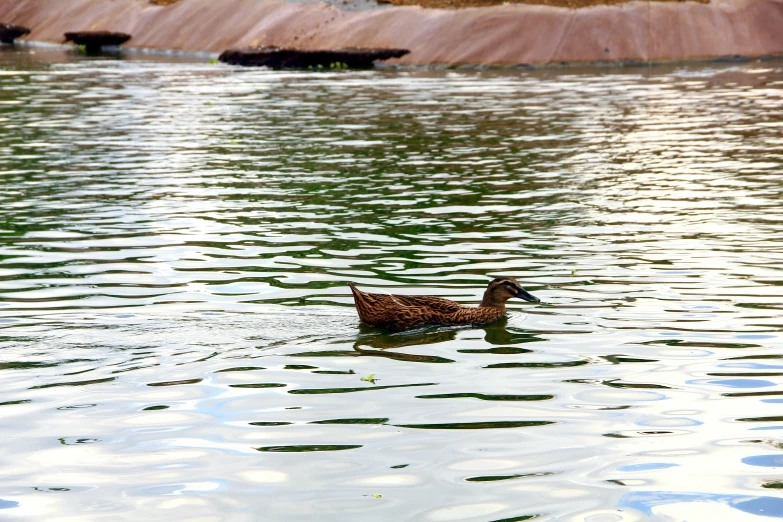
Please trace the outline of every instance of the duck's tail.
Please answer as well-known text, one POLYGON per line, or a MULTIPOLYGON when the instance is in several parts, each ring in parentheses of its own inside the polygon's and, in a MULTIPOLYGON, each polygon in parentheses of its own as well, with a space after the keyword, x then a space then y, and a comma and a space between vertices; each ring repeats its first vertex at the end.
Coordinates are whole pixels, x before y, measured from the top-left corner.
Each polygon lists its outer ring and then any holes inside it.
POLYGON ((371 306, 367 300, 367 295, 360 291, 353 282, 347 282, 352 292, 356 308, 361 321, 369 324, 368 322, 368 318, 371 313, 371 306))
POLYGON ((365 297, 364 293, 357 288, 353 282, 347 282, 348 285, 353 295, 355 303, 357 304, 357 308, 359 307, 359 303, 363 302, 365 297))

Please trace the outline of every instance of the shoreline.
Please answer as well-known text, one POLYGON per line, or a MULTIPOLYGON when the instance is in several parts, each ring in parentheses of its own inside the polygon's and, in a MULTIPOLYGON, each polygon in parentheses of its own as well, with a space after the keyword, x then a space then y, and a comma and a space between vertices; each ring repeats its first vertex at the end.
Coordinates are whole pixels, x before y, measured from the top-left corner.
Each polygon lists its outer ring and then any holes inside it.
MULTIPOLYGON (((492 71, 563 70, 583 68, 608 69, 666 67, 694 64, 709 64, 722 65, 738 63, 783 61, 783 53, 756 56, 744 56, 740 55, 698 58, 691 58, 642 62, 633 60, 619 61, 570 62, 550 63, 516 64, 421 64, 388 63, 393 61, 376 63, 375 70, 461 70, 492 71)), ((163 49, 123 46, 121 47, 105 47, 105 53, 109 56, 125 53, 132 55, 147 56, 174 57, 207 60, 217 60, 220 54, 216 52, 163 49)), ((77 45, 19 39, 15 44, 17 48, 23 48, 74 51, 77 45)), ((256 69, 256 67, 248 67, 221 63, 220 65, 241 70, 256 69)), ((323 72, 334 72, 329 69, 323 72)))
POLYGON ((133 34, 128 46, 135 49, 218 54, 229 48, 276 46, 307 50, 358 47, 411 49, 409 56, 388 61, 385 65, 529 67, 547 67, 581 65, 649 65, 661 63, 762 58, 783 54, 783 0, 713 0, 709 4, 694 2, 632 2, 575 9, 525 4, 449 9, 387 6, 380 9, 351 11, 320 3, 290 3, 279 0, 222 0, 218 6, 211 0, 184 0, 165 6, 157 6, 145 0, 0 0, 0 22, 29 26, 33 33, 17 41, 62 42, 63 32, 83 30, 110 30, 133 34))

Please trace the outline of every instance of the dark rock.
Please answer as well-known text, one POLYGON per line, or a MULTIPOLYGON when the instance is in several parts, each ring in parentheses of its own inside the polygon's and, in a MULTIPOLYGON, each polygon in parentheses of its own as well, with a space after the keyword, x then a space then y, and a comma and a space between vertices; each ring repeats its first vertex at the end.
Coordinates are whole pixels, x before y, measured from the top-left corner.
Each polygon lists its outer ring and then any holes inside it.
POLYGON ((0 23, 0 42, 5 43, 13 43, 15 39, 19 37, 30 33, 30 29, 25 27, 11 24, 0 23))
POLYGON ((230 49, 224 52, 219 56, 219 60, 228 64, 248 66, 264 66, 276 69, 285 69, 289 68, 302 69, 341 69, 345 68, 354 69, 363 69, 372 68, 375 61, 402 57, 411 51, 404 49, 383 49, 349 48, 330 50, 302 50, 272 47, 259 47, 261 48, 230 49))
POLYGON ((131 35, 125 33, 104 31, 82 31, 78 32, 68 32, 64 34, 65 38, 65 42, 71 41, 78 45, 84 45, 88 53, 99 52, 103 46, 119 46, 131 39, 131 35))

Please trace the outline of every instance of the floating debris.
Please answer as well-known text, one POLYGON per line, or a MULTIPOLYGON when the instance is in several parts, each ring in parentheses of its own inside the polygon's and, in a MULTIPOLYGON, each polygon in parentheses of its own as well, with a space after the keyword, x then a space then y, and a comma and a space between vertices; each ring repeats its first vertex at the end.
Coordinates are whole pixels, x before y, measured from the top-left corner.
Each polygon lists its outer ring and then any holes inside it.
POLYGON ((368 376, 364 377, 361 377, 360 380, 365 382, 369 382, 374 385, 378 379, 375 378, 375 374, 373 373, 368 376))
POLYGON ((260 47, 258 48, 230 49, 222 53, 219 57, 220 61, 228 64, 248 66, 264 66, 276 69, 365 69, 372 68, 375 61, 386 60, 392 58, 399 58, 411 52, 405 49, 387 49, 347 48, 331 50, 303 50, 275 47, 260 47))
POLYGON ((83 45, 87 53, 91 54, 100 52, 102 47, 107 46, 119 46, 131 39, 131 35, 126 33, 103 31, 81 31, 79 32, 68 32, 64 34, 66 42, 70 41, 78 45, 83 45))
POLYGON ((13 44, 15 39, 19 37, 31 33, 30 29, 22 26, 10 24, 0 23, 0 42, 9 44, 13 44))

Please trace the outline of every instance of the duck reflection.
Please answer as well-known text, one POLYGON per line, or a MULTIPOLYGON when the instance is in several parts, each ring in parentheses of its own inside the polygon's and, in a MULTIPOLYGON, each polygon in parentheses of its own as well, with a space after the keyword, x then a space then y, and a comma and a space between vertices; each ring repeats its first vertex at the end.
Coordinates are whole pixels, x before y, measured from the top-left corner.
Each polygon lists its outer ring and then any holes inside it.
MULTIPOLYGON (((360 329, 360 337, 354 342, 354 349, 358 354, 368 356, 375 356, 415 362, 454 362, 453 360, 435 356, 419 355, 389 350, 407 347, 430 345, 456 340, 459 332, 465 330, 465 327, 445 327, 421 329, 402 333, 391 333, 361 324, 360 329)), ((508 319, 504 317, 494 323, 482 327, 485 333, 484 340, 491 345, 509 345, 539 341, 543 340, 532 334, 512 331, 507 330, 508 319)), ((486 352, 495 352, 501 348, 487 348, 472 350, 457 350, 461 353, 486 352)), ((525 353, 533 350, 510 347, 506 346, 503 350, 507 350, 511 353, 525 353)))
POLYGON ((494 345, 508 345, 525 343, 543 341, 545 340, 534 334, 520 331, 508 330, 507 326, 509 319, 507 315, 484 327, 485 335, 484 340, 488 343, 494 345))
POLYGON ((435 344, 455 340, 458 332, 460 328, 448 328, 428 329, 402 333, 387 333, 384 331, 361 324, 360 331, 363 335, 359 337, 354 345, 354 349, 360 349, 364 346, 383 350, 408 346, 435 344))
POLYGON ((374 356, 413 362, 446 363, 455 361, 443 357, 386 351, 388 350, 410 346, 430 345, 455 340, 459 329, 443 329, 408 332, 404 333, 390 333, 364 325, 360 325, 360 331, 363 335, 358 338, 354 344, 354 350, 361 356, 374 356))

